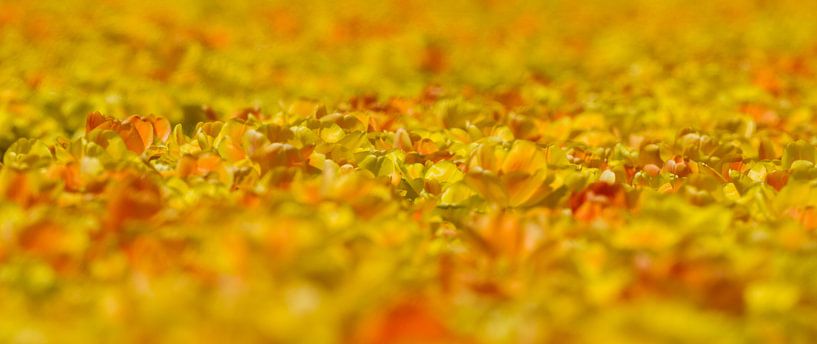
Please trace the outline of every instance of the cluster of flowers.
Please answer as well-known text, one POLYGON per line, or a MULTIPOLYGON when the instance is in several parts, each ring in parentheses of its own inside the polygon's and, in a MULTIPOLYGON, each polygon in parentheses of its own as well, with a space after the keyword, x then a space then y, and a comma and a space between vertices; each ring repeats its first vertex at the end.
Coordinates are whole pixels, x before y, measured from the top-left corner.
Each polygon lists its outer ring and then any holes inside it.
POLYGON ((657 141, 646 133, 630 135, 631 144, 600 144, 610 133, 603 117, 589 112, 552 119, 512 112, 480 112, 487 107, 455 99, 437 99, 431 91, 420 99, 358 99, 331 111, 321 104, 302 100, 275 114, 246 108, 227 120, 202 122, 189 129, 157 116, 132 116, 122 120, 96 113, 87 116, 84 135, 51 143, 20 138, 5 152, 0 180, 3 226, 0 265, 4 314, 21 314, 0 327, 4 333, 36 324, 46 331, 71 325, 81 335, 193 338, 238 330, 248 339, 384 341, 389 339, 467 341, 480 337, 497 340, 628 336, 633 325, 638 335, 696 341, 731 334, 737 339, 812 336, 810 304, 815 301, 813 278, 817 205, 815 146, 802 140, 787 143, 762 140, 757 133, 776 130, 756 127, 748 116, 722 121, 711 131, 680 130, 672 140, 657 141), (590 333, 574 332, 577 320, 599 329, 590 333))
POLYGON ((817 341, 817 40, 817 2, 721 0, 695 4, 670 0, 604 1, 302 1, 292 2, 189 0, 165 2, 134 0, 39 0, 0 3, 0 342, 282 342, 286 343, 809 342, 817 341))

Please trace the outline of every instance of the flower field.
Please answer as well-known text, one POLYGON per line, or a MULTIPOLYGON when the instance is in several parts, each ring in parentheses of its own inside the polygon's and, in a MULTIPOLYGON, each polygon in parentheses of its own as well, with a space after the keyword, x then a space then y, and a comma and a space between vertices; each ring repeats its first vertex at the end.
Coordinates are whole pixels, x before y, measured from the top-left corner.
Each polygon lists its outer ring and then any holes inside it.
POLYGON ((676 0, 502 1, 272 1, 0 0, 0 343, 256 343, 814 343, 817 336, 817 1, 721 0, 697 3, 676 0))

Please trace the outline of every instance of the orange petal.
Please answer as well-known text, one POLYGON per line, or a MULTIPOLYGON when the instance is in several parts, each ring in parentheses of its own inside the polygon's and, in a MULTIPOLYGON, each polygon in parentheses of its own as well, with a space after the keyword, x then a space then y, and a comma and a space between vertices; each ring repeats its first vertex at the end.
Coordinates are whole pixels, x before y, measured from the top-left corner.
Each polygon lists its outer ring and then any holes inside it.
POLYGON ((195 172, 196 166, 196 160, 193 156, 189 155, 185 155, 178 161, 177 168, 177 172, 178 176, 183 177, 183 178, 189 176, 195 172))
POLYGON ((143 140, 136 128, 130 123, 119 128, 117 128, 117 132, 123 140, 128 150, 132 151, 140 155, 146 148, 143 140))
POLYGON ((148 120, 152 123, 153 127, 154 136, 162 142, 166 142, 172 130, 170 122, 166 118, 159 116, 150 116, 148 120))
POLYGON ((434 343, 457 342, 457 338, 432 311, 419 300, 407 300, 391 307, 385 312, 367 320, 361 325, 357 342, 364 343, 434 343))
POLYGON ((127 174, 120 177, 117 181, 110 183, 107 192, 108 203, 106 224, 109 229, 119 229, 125 221, 132 219, 148 219, 162 209, 162 202, 160 190, 153 182, 146 178, 135 175, 127 174))
POLYGON ((150 121, 146 120, 139 116, 130 116, 124 123, 130 123, 137 132, 139 136, 144 148, 149 147, 153 143, 154 139, 154 129, 152 124, 150 121))
POLYGON ((207 154, 200 157, 197 162, 197 172, 203 175, 205 175, 210 172, 214 171, 221 166, 221 159, 217 155, 211 154, 207 154))
POLYGON ((102 128, 110 127, 110 125, 103 126, 104 124, 108 124, 114 120, 112 117, 106 116, 98 112, 93 112, 88 115, 86 119, 86 133, 87 133, 98 127, 104 127, 102 128))

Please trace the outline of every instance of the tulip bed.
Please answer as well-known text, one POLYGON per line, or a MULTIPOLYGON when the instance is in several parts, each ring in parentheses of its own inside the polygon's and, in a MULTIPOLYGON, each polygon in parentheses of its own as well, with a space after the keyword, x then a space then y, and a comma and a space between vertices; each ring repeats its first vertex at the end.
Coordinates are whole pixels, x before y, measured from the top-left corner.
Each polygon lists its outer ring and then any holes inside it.
POLYGON ((47 0, 0 3, 0 342, 27 343, 54 342, 531 343, 551 342, 804 343, 817 341, 817 5, 807 1, 714 1, 696 4, 680 1, 374 1, 324 2, 47 0))

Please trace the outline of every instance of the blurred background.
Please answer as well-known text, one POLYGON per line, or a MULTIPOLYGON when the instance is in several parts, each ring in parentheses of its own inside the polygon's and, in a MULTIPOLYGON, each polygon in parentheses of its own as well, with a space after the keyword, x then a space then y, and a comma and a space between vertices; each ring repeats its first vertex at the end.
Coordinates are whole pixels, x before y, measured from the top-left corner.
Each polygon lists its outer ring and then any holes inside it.
MULTIPOLYGON (((417 96, 431 85, 441 85, 454 94, 507 91, 533 82, 553 85, 551 92, 560 92, 568 86, 590 91, 612 84, 627 84, 630 91, 661 92, 672 78, 671 92, 689 93, 685 106, 706 103, 730 90, 756 81, 782 92, 789 82, 776 76, 780 69, 810 72, 814 68, 817 43, 817 3, 808 1, 704 1, 692 3, 678 0, 610 1, 416 1, 199 1, 78 0, 2 1, 0 8, 0 148, 7 147, 16 137, 41 137, 58 134, 73 134, 90 110, 120 117, 132 114, 158 114, 178 122, 207 105, 223 116, 250 106, 274 111, 284 102, 306 97, 333 105, 361 95, 380 97, 417 96)), ((796 100, 814 99, 814 94, 798 94, 796 100)))

